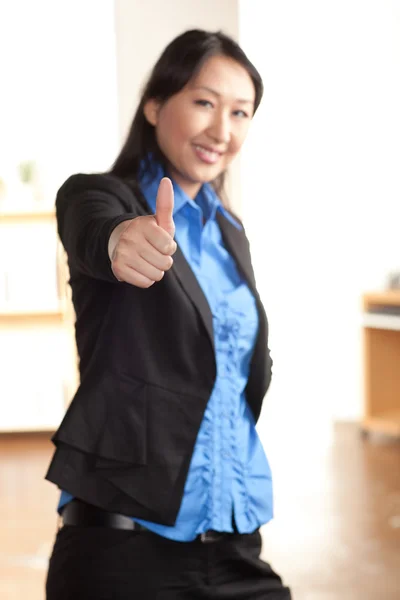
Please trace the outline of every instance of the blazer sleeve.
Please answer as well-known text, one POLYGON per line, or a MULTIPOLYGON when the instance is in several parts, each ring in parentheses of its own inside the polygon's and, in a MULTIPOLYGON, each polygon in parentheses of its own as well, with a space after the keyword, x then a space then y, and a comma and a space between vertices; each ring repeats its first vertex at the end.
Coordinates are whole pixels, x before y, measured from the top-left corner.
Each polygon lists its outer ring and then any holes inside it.
POLYGON ((103 174, 76 174, 67 179, 58 191, 56 199, 56 212, 58 232, 59 236, 68 256, 70 271, 76 271, 93 278, 118 283, 112 271, 108 251, 109 238, 113 230, 119 223, 139 216, 139 205, 132 191, 123 181, 111 175, 103 174))

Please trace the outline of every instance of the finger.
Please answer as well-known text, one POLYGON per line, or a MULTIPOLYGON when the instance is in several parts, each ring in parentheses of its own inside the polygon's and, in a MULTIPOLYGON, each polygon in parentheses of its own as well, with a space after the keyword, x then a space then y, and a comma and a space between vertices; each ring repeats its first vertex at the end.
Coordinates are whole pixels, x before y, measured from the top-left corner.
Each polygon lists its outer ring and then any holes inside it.
POLYGON ((112 270, 114 275, 119 282, 123 282, 139 287, 144 288, 148 288, 156 282, 148 278, 143 275, 134 269, 128 266, 121 268, 117 265, 112 265, 112 270))
POLYGON ((174 195, 172 183, 169 178, 164 177, 161 181, 158 190, 156 202, 156 212, 155 216, 158 225, 173 237, 175 233, 175 227, 173 219, 174 195))
POLYGON ((139 256, 152 265, 158 269, 162 271, 167 271, 172 267, 173 261, 172 257, 170 255, 166 255, 160 252, 149 243, 147 243, 145 247, 141 248, 139 252, 139 256))
POLYGON ((154 266, 138 255, 132 263, 127 265, 127 267, 133 269, 143 276, 153 281, 160 281, 164 275, 164 271, 154 266))
POLYGON ((175 252, 178 246, 169 233, 157 225, 158 224, 154 222, 148 224, 146 228, 144 229, 143 234, 146 240, 159 252, 165 255, 172 256, 175 252))
POLYGON ((155 281, 148 278, 143 275, 134 269, 130 268, 127 268, 124 274, 124 278, 118 280, 141 288, 148 288, 152 286, 155 282, 155 281))

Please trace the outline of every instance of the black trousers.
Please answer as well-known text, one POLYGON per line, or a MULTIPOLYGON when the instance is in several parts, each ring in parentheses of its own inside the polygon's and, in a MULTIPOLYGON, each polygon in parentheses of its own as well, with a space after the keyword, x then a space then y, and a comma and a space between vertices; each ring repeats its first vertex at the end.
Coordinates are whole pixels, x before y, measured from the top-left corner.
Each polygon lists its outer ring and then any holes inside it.
POLYGON ((251 600, 291 600, 289 588, 283 586, 281 579, 272 569, 270 565, 260 560, 261 538, 259 531, 249 535, 232 534, 214 543, 203 543, 198 540, 188 543, 170 541, 150 532, 139 532, 97 527, 64 526, 58 532, 50 560, 46 586, 47 600, 251 600))

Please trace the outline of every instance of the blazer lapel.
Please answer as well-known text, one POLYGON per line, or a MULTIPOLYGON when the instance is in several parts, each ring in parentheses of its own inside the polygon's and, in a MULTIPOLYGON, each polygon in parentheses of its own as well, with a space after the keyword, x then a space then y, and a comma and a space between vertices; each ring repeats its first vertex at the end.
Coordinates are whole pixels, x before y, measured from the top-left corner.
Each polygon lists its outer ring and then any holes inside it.
POLYGON ((245 234, 243 228, 239 229, 232 223, 219 211, 217 214, 217 221, 219 225, 224 243, 229 252, 235 260, 239 270, 253 292, 258 296, 256 288, 254 274, 251 262, 249 247, 249 244, 245 234))
POLYGON ((185 258, 179 246, 173 257, 174 261, 171 271, 176 275, 182 286, 196 307, 202 319, 210 339, 213 348, 214 350, 214 338, 212 314, 207 300, 200 285, 199 284, 196 277, 185 258))

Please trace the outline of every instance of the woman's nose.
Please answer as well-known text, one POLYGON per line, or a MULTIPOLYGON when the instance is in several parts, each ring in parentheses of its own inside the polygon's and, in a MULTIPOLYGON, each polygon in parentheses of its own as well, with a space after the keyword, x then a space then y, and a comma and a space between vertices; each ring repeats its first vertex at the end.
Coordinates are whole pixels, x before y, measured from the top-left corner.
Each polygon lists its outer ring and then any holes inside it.
POLYGON ((226 114, 222 113, 216 113, 213 122, 209 128, 209 134, 216 142, 225 144, 229 143, 231 135, 230 122, 229 118, 226 114))

